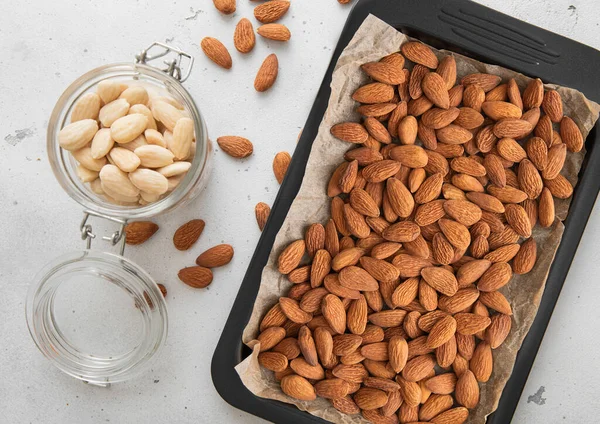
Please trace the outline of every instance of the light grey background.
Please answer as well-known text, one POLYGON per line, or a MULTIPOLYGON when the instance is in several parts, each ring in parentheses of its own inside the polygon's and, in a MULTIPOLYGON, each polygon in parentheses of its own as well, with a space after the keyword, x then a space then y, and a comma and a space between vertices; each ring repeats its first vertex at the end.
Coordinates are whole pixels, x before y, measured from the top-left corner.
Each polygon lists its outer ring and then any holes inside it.
MULTIPOLYGON (((254 205, 260 201, 272 203, 279 187, 270 170, 274 153, 283 150, 292 152, 350 8, 333 0, 292 0, 292 6, 282 22, 292 30, 292 40, 285 45, 258 39, 253 53, 243 56, 233 49, 232 34, 237 20, 247 16, 257 26, 251 12, 255 3, 238 0, 238 11, 232 16, 219 15, 210 0, 190 1, 113 0, 87 1, 1 0, 0 23, 0 268, 0 412, 5 423, 36 423, 261 422, 227 405, 214 390, 209 373, 210 359, 259 236, 254 217, 254 205), (38 269, 59 253, 83 247, 77 231, 82 208, 70 199, 55 182, 46 159, 45 132, 51 110, 62 91, 79 75, 100 65, 132 59, 134 53, 155 40, 172 42, 194 54, 197 60, 193 74, 185 84, 199 104, 213 138, 227 134, 243 135, 254 142, 255 154, 246 160, 233 160, 217 150, 209 188, 191 206, 156 220, 162 228, 148 244, 128 250, 127 255, 169 287, 170 334, 167 345, 153 369, 135 380, 104 389, 84 385, 53 368, 36 349, 27 332, 23 310, 28 285, 38 269), (192 263, 199 251, 221 242, 231 243, 237 252, 231 264, 215 271, 215 280, 208 290, 194 290, 177 281, 176 271, 192 263), (208 223, 199 243, 190 252, 182 253, 172 248, 170 238, 179 224, 198 216, 208 223), (231 51, 234 64, 230 72, 220 69, 202 55, 198 42, 207 35, 220 38, 231 51), (265 55, 276 52, 280 62, 280 75, 274 87, 264 95, 253 90, 254 75, 265 55)), ((600 290, 596 277, 600 272, 596 247, 600 232, 600 219, 593 213, 517 411, 514 423, 594 422, 600 389, 597 329, 600 322, 597 306, 600 290)), ((516 17, 598 48, 600 3, 593 0, 557 0, 553 1, 483 0, 485 4, 516 17)))

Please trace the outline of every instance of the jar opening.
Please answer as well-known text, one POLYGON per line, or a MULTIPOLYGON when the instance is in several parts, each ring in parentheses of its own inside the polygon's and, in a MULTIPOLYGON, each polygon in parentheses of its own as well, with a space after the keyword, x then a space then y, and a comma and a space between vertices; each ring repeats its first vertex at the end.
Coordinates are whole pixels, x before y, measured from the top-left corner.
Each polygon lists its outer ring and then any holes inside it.
POLYGON ((27 319, 30 332, 40 351, 60 369, 73 377, 95 384, 105 384, 125 380, 144 368, 163 344, 167 334, 167 314, 165 302, 157 285, 144 271, 132 262, 120 256, 104 252, 84 251, 70 253, 57 259, 41 270, 29 292, 27 302, 27 319))

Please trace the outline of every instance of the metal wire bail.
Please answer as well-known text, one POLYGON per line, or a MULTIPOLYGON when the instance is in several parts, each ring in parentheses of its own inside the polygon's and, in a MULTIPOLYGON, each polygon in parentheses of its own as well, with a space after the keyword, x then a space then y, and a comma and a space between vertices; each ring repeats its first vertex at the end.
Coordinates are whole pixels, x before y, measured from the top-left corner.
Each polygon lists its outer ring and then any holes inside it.
POLYGON ((151 61, 164 57, 171 53, 177 54, 175 56, 163 61, 167 68, 159 68, 181 82, 184 82, 189 77, 194 61, 194 57, 180 49, 161 42, 155 42, 135 56, 136 63, 146 64, 151 61), (184 63, 183 58, 187 58, 187 63, 184 63), (153 54, 150 54, 150 50, 154 50, 153 54), (184 68, 182 73, 182 67, 184 68))
POLYGON ((84 216, 80 225, 81 239, 86 241, 86 249, 90 249, 92 240, 96 238, 96 234, 93 231, 92 225, 87 223, 89 217, 93 216, 105 219, 119 224, 121 227, 109 236, 102 236, 102 240, 109 241, 114 246, 120 243, 119 248, 120 255, 123 256, 125 248, 125 227, 128 221, 102 214, 89 210, 84 210, 84 216))

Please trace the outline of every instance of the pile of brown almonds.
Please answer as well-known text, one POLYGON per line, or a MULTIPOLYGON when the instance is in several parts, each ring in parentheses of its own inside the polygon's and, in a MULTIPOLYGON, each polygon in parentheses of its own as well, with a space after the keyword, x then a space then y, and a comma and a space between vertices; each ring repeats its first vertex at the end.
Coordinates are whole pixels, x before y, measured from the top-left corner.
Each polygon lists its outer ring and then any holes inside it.
POLYGON ((332 136, 355 145, 334 172, 326 189, 331 201, 331 218, 326 224, 310 224, 303 239, 292 242, 279 254, 278 269, 294 285, 265 315, 260 325, 260 365, 274 372, 284 394, 306 402, 322 396, 342 413, 359 414, 373 423, 463 423, 479 402, 479 385, 491 378, 493 363, 492 352, 503 343, 511 328, 512 303, 498 290, 510 282, 513 274, 527 274, 536 263, 536 241, 530 236, 536 224, 548 228, 555 221, 554 198, 567 199, 574 191, 568 180, 560 174, 568 152, 580 152, 584 141, 576 122, 562 113, 562 97, 554 90, 545 91, 541 80, 533 79, 522 92, 514 79, 503 83, 498 75, 468 74, 457 83, 456 62, 451 54, 439 60, 427 45, 408 41, 398 52, 361 67, 372 80, 352 94, 364 122, 343 122, 331 128, 332 136), (406 58, 415 64, 410 71, 404 67, 406 58))
MULTIPOLYGON (((257 29, 257 33, 263 37, 271 40, 285 42, 291 38, 291 33, 285 25, 274 23, 286 14, 290 6, 290 2, 286 0, 272 0, 254 7, 254 15, 257 21, 264 24, 257 29)), ((274 83, 277 78, 279 65, 277 56, 271 53, 264 60, 256 75, 254 85, 256 91, 263 92, 269 89, 274 83)), ((233 63, 230 53, 222 42, 212 37, 205 37, 201 42, 201 48, 208 58, 218 65, 226 69, 230 69, 233 63)), ((235 48, 242 54, 249 53, 255 46, 255 37, 253 25, 248 19, 242 18, 236 26, 233 38, 235 48)), ((225 14, 230 14, 236 12, 236 0, 213 0, 216 9, 225 14)))
POLYGON ((142 85, 128 85, 124 82, 107 79, 97 83, 96 91, 83 94, 74 104, 71 114, 71 122, 59 131, 58 140, 60 147, 69 151, 78 163, 77 174, 81 181, 89 184, 91 190, 114 204, 125 205, 146 205, 157 201, 175 189, 190 168, 196 150, 194 122, 178 101, 168 96, 151 96, 142 85))

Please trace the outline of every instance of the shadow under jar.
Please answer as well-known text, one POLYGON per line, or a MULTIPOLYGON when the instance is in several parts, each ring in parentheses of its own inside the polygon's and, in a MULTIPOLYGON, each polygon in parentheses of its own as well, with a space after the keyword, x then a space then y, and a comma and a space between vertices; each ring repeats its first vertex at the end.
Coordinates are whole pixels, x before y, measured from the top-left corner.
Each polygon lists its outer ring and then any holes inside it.
POLYGON ((26 317, 30 333, 39 350, 60 370, 87 383, 103 386, 129 379, 147 367, 166 340, 168 323, 166 303, 158 285, 144 269, 123 256, 125 245, 124 229, 128 220, 147 219, 185 204, 198 195, 206 185, 210 171, 212 148, 202 116, 190 94, 181 83, 189 74, 193 61, 192 57, 177 49, 156 42, 142 53, 142 62, 174 53, 178 56, 163 70, 141 63, 120 63, 103 66, 86 73, 71 84, 60 97, 51 115, 47 133, 47 150, 53 173, 64 190, 85 209, 80 227, 82 238, 87 244, 86 249, 65 254, 54 259, 39 271, 30 287, 26 304, 26 317), (177 182, 176 186, 149 204, 128 204, 112 201, 92 190, 89 183, 82 182, 77 173, 78 164, 71 152, 61 148, 58 141, 60 130, 69 124, 74 105, 85 93, 95 92, 98 82, 112 80, 132 86, 142 85, 150 95, 149 103, 155 96, 166 96, 181 104, 185 114, 194 122, 195 150, 191 156, 189 169, 177 182), (98 237, 91 225, 91 217, 106 220, 119 228, 111 235, 98 237), (105 241, 119 249, 118 254, 91 249, 92 239, 105 241), (184 56, 190 60, 188 70, 181 79, 181 60, 184 56), (151 57, 145 54, 156 45, 167 52, 151 57))

